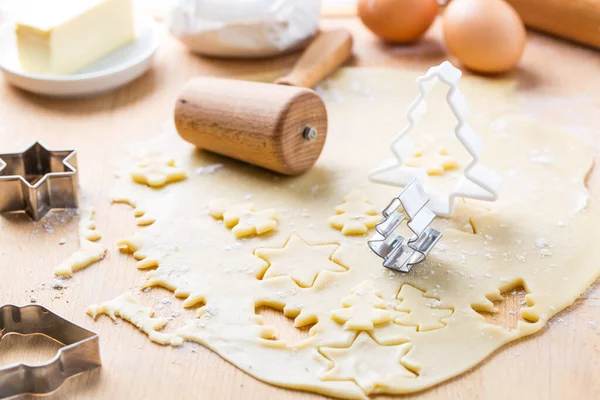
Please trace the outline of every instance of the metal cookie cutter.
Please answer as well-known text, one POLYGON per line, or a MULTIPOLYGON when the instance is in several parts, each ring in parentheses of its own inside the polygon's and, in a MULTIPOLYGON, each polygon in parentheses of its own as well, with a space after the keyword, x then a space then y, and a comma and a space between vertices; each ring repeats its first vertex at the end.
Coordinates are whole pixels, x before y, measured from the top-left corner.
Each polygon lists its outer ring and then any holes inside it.
POLYGON ((22 153, 0 154, 0 213, 8 212, 23 211, 36 221, 43 217, 52 208, 78 208, 78 185, 76 152, 72 150, 58 151, 50 151, 38 141, 22 153))
POLYGON ((429 227, 437 215, 425 206, 430 200, 417 180, 413 179, 402 191, 383 211, 383 219, 375 228, 377 233, 368 243, 371 250, 384 259, 383 266, 398 272, 409 272, 414 265, 423 261, 442 236, 441 232, 429 227), (413 234, 404 245, 405 238, 395 231, 406 218, 400 209, 401 205, 409 220, 407 224, 413 234))
POLYGON ((392 140, 390 147, 396 159, 386 160, 376 169, 369 174, 370 181, 404 188, 412 179, 417 178, 425 187, 428 179, 428 175, 425 169, 405 166, 404 161, 410 154, 415 146, 409 134, 428 109, 424 99, 440 80, 449 87, 446 99, 458 122, 454 129, 455 135, 468 152, 472 158, 464 170, 464 175, 457 182, 452 192, 447 195, 439 195, 431 192, 431 200, 430 209, 439 216, 450 217, 454 211, 454 198, 459 197, 470 198, 489 201, 495 201, 498 196, 498 189, 502 179, 497 173, 479 164, 479 154, 484 144, 467 121, 468 111, 468 103, 466 99, 461 93, 457 85, 463 73, 447 61, 437 66, 430 68, 425 75, 417 79, 419 94, 407 111, 408 126, 392 140))
POLYGON ((97 334, 87 330, 53 313, 41 305, 29 305, 21 307, 10 305, 0 306, 0 339, 8 333, 29 334, 39 333, 56 340, 65 345, 57 353, 55 357, 46 363, 34 366, 23 364, 15 364, 0 368, 0 399, 23 394, 45 394, 55 391, 69 377, 100 366, 101 362, 99 348, 99 340, 97 334))

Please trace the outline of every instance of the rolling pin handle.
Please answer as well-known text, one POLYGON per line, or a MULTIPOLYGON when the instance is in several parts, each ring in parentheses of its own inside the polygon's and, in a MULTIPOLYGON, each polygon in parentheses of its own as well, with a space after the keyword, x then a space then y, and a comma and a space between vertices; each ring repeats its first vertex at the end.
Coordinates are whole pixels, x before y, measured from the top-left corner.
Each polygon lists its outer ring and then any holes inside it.
POLYGON ((349 31, 345 29, 337 29, 319 33, 317 37, 309 46, 305 51, 289 74, 276 80, 275 84, 311 88, 333 72, 351 56, 353 39, 349 31))

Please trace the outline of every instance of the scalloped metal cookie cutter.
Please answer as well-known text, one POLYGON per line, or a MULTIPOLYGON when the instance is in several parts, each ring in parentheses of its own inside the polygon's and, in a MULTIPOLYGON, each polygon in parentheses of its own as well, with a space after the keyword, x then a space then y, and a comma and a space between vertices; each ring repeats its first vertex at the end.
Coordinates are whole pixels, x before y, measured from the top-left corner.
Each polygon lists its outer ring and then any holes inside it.
POLYGON ((57 315, 40 305, 29 305, 21 307, 10 305, 0 306, 0 339, 8 333, 29 334, 42 334, 56 340, 64 345, 50 361, 39 365, 15 364, 0 368, 0 399, 25 394, 43 394, 50 393, 58 389, 67 378, 91 369, 98 368, 101 364, 98 335, 71 322, 57 315))
POLYGON ((417 180, 413 179, 402 191, 383 211, 383 220, 375 227, 377 234, 368 243, 371 250, 384 259, 383 266, 398 272, 409 272, 414 265, 423 261, 431 250, 442 237, 442 233, 429 226, 437 216, 426 206, 430 200, 417 180), (399 208, 402 207, 409 220, 407 224, 413 234, 406 244, 404 244, 405 238, 395 231, 406 218, 399 208))
POLYGON ((464 176, 460 178, 452 192, 446 196, 437 195, 430 193, 431 201, 429 207, 437 216, 451 217, 454 211, 454 198, 463 197, 489 201, 495 201, 498 196, 498 188, 501 182, 501 177, 493 171, 479 164, 479 154, 484 144, 466 120, 468 113, 468 103, 457 87, 462 73, 447 60, 438 66, 430 68, 425 75, 417 79, 419 94, 407 111, 408 126, 391 141, 391 149, 396 159, 386 161, 379 167, 370 173, 369 179, 374 182, 400 187, 404 187, 415 178, 425 187, 429 176, 424 169, 404 166, 402 161, 407 158, 413 149, 414 145, 408 135, 422 116, 426 113, 427 109, 425 98, 439 80, 449 86, 447 101, 458 121, 454 131, 456 136, 472 157, 471 161, 464 170, 464 176))
POLYGON ((23 152, 15 153, 0 154, 0 213, 23 211, 35 221, 39 220, 52 208, 78 208, 78 185, 76 152, 72 150, 58 151, 50 151, 38 141, 23 152))

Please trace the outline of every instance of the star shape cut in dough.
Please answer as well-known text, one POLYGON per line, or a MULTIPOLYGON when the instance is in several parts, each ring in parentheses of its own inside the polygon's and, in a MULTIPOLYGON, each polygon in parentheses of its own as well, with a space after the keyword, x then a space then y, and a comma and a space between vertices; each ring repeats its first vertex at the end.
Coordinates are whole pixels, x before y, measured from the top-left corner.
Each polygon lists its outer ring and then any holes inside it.
POLYGON ((226 227, 231 229, 236 238, 240 238, 256 234, 258 235, 275 230, 277 226, 276 213, 275 209, 268 209, 256 212, 253 203, 247 203, 232 205, 227 199, 217 199, 209 203, 209 212, 212 217, 216 219, 222 219, 226 227))
POLYGON ((372 228, 381 220, 381 216, 377 212, 375 208, 361 191, 354 190, 344 198, 344 203, 336 207, 336 215, 329 218, 329 222, 330 226, 336 229, 341 230, 344 235, 361 235, 367 233, 368 229, 372 228))
POLYGON ((352 380, 367 394, 374 392, 376 388, 383 388, 403 378, 415 378, 417 375, 402 364, 402 359, 412 347, 411 342, 390 346, 381 346, 376 342, 365 332, 361 332, 349 348, 331 348, 323 347, 319 350, 323 355, 333 362, 335 366, 320 377, 325 381, 337 381, 352 380))
POLYGON ((390 146, 395 159, 387 159, 377 168, 370 173, 369 177, 371 181, 397 187, 406 187, 415 177, 426 190, 431 200, 429 204, 430 209, 439 216, 450 217, 454 211, 454 201, 456 197, 470 198, 488 201, 496 201, 501 178, 495 172, 479 164, 479 154, 483 146, 483 142, 467 122, 468 108, 466 100, 459 90, 458 85, 462 72, 446 61, 438 66, 430 68, 425 75, 417 79, 419 94, 407 111, 407 118, 409 122, 406 128, 393 139, 390 146), (451 193, 443 194, 427 191, 428 174, 426 170, 420 167, 408 166, 404 161, 411 158, 415 148, 415 144, 409 135, 420 118, 426 113, 427 109, 425 98, 439 80, 449 86, 447 100, 458 122, 454 130, 456 136, 471 156, 471 160, 465 168, 451 193))
POLYGON ((305 288, 312 286, 320 272, 324 271, 341 272, 345 272, 347 269, 332 260, 333 254, 340 245, 334 244, 310 245, 297 235, 293 234, 283 248, 260 248, 256 250, 254 254, 269 264, 262 279, 267 279, 282 276, 289 276, 299 286, 305 288))
POLYGON ((446 325, 442 320, 452 315, 454 310, 439 308, 439 301, 432 298, 424 297, 424 292, 408 284, 404 284, 401 289, 397 297, 401 302, 395 309, 399 311, 407 312, 408 314, 396 319, 395 322, 401 325, 416 326, 418 331, 428 331, 442 328, 446 325))
POLYGON ((154 188, 159 188, 163 187, 168 183, 176 182, 186 179, 187 175, 185 171, 175 166, 175 162, 172 158, 164 156, 158 153, 151 153, 139 159, 136 166, 130 172, 130 176, 134 182, 147 185, 154 188))
POLYGON ((351 295, 341 300, 343 308, 334 310, 331 313, 332 319, 339 323, 344 324, 344 328, 350 330, 369 330, 373 329, 375 325, 390 321, 392 317, 390 312, 387 309, 387 303, 380 297, 380 293, 373 285, 371 281, 365 281, 353 289, 351 295))

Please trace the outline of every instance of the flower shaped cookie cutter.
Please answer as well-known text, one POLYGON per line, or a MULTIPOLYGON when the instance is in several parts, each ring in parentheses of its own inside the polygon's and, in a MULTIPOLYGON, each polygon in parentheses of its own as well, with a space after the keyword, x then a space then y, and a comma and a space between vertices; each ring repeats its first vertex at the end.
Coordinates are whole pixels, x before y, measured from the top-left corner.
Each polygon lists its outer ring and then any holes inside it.
POLYGON ((64 345, 50 361, 39 365, 13 364, 0 368, 0 399, 25 394, 44 394, 52 392, 59 388, 66 379, 82 372, 99 367, 101 363, 99 348, 99 339, 96 333, 87 330, 57 315, 40 305, 29 305, 21 307, 10 305, 5 305, 0 308, 0 340, 5 334, 14 333, 23 335, 32 334, 42 334, 55 340, 64 345))
POLYGON ((428 174, 423 168, 404 166, 404 161, 408 158, 414 147, 409 135, 417 123, 427 110, 425 98, 435 85, 440 81, 450 87, 446 99, 458 122, 454 130, 456 137, 466 149, 472 158, 463 171, 464 175, 460 177, 452 192, 447 195, 428 193, 431 199, 429 207, 436 215, 446 217, 452 216, 454 209, 454 199, 460 197, 491 201, 497 200, 498 194, 498 189, 502 179, 497 173, 479 164, 479 154, 484 144, 467 121, 468 111, 468 104, 458 87, 462 72, 446 61, 438 66, 430 68, 425 75, 417 79, 419 94, 407 111, 408 126, 392 140, 390 147, 396 159, 384 161, 381 166, 371 172, 368 178, 373 182, 400 187, 406 187, 415 177, 427 189, 428 174))

